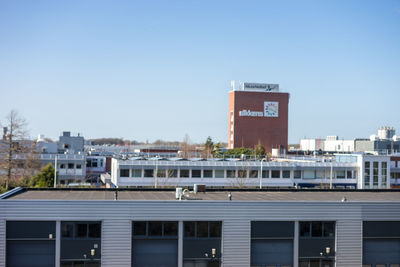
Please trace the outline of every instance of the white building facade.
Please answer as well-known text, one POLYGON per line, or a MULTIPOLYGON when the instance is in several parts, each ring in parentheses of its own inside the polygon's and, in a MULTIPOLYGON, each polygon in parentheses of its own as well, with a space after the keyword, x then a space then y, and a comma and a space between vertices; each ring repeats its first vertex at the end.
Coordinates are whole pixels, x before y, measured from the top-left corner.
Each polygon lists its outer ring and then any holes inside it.
POLYGON ((385 156, 378 156, 358 154, 338 155, 336 161, 313 161, 287 160, 282 162, 272 161, 215 161, 165 160, 154 160, 134 159, 130 160, 112 159, 111 176, 112 185, 118 187, 155 186, 165 187, 178 186, 192 186, 196 184, 203 184, 211 187, 264 188, 276 187, 281 188, 305 187, 362 189, 367 188, 379 188, 383 189, 390 188, 390 158, 385 156), (368 165, 370 176, 365 176, 368 165))

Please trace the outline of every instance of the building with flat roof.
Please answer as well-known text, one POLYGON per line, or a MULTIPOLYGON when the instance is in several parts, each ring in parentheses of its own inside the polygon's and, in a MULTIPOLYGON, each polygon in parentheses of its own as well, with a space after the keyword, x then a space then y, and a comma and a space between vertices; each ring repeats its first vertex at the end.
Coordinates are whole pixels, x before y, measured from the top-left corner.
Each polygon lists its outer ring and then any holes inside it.
POLYGON ((391 267, 400 265, 400 191, 389 190, 334 190, 208 190, 201 192, 184 191, 179 197, 176 190, 143 190, 36 189, 26 189, 18 188, 0 196, 0 267, 44 267, 48 266, 135 267, 155 266, 178 267, 243 267, 247 266, 306 267, 320 266, 327 267, 358 267, 362 266, 377 267, 391 267))
POLYGON ((272 148, 286 150, 288 145, 288 115, 289 93, 279 92, 279 84, 249 83, 244 83, 236 84, 233 80, 232 85, 232 91, 229 92, 229 127, 228 148, 235 148, 239 147, 254 148, 259 142, 263 145, 267 152, 271 152, 272 148))
POLYGON ((350 154, 338 155, 333 158, 276 158, 272 161, 249 161, 213 159, 212 160, 172 158, 168 159, 158 158, 145 159, 140 157, 125 159, 113 158, 111 164, 111 179, 113 186, 119 187, 146 186, 158 186, 162 187, 181 186, 193 186, 193 184, 202 184, 213 187, 256 188, 289 188, 310 187, 359 189, 370 188, 390 189, 390 156, 371 155, 361 154, 350 154))

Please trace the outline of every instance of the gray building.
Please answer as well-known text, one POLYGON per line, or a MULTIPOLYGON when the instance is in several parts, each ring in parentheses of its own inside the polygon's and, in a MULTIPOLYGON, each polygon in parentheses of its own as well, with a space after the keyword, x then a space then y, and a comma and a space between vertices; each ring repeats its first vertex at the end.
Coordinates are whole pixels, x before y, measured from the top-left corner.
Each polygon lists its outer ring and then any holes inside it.
POLYGON ((381 154, 392 154, 400 152, 400 140, 384 139, 378 139, 374 140, 366 139, 356 139, 355 142, 355 151, 358 152, 362 152, 366 151, 377 152, 381 154))
POLYGON ((75 153, 84 152, 84 138, 78 134, 77 136, 71 136, 71 132, 63 132, 62 136, 59 137, 58 150, 59 153, 62 153, 66 152, 74 154, 75 153))
POLYGON ((18 189, 0 196, 0 267, 29 266, 108 266, 117 267, 121 266, 210 267, 222 266, 229 267, 259 266, 328 267, 393 267, 400 265, 400 191, 386 190, 348 191, 312 190, 238 191, 209 190, 195 193, 185 190, 179 198, 174 190, 84 190, 18 189))

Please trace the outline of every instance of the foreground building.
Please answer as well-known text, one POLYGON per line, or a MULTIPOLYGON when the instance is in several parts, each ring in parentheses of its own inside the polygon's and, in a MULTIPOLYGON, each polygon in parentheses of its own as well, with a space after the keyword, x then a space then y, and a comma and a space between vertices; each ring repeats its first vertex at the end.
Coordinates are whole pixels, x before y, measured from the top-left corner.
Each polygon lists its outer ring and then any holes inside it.
POLYGON ((272 149, 278 149, 282 151, 287 150, 288 142, 288 114, 289 94, 279 91, 279 84, 249 83, 241 83, 237 85, 232 81, 232 86, 233 90, 229 92, 229 127, 228 148, 235 148, 239 147, 254 148, 259 142, 263 145, 267 152, 271 152, 272 149))
POLYGON ((236 191, 209 190, 197 193, 186 191, 181 195, 172 190, 133 190, 23 189, 19 188, 0 197, 0 267, 70 266, 137 267, 154 266, 177 267, 244 267, 248 266, 305 267, 361 267, 393 267, 400 265, 400 191, 337 191, 324 190, 236 191))

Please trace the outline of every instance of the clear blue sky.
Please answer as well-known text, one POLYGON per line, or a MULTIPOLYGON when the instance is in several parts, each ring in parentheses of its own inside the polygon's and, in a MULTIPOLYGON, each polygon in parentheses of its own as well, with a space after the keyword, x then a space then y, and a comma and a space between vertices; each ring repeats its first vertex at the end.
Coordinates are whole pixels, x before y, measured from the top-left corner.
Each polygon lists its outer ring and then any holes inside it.
POLYGON ((228 141, 228 94, 231 80, 278 83, 284 91, 290 92, 289 129, 289 143, 295 143, 304 137, 324 137, 328 135, 338 135, 342 138, 367 137, 383 125, 394 126, 400 135, 399 105, 400 97, 400 0, 370 1, 324 1, 112 1, 4 1, 0 2, 0 62, 1 122, 10 109, 16 109, 28 120, 31 136, 41 133, 55 139, 64 130, 82 133, 86 138, 109 137, 120 137, 142 141, 167 140, 182 140, 187 133, 193 142, 203 142, 209 135, 216 141, 228 141))

